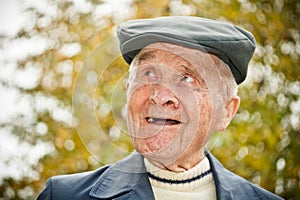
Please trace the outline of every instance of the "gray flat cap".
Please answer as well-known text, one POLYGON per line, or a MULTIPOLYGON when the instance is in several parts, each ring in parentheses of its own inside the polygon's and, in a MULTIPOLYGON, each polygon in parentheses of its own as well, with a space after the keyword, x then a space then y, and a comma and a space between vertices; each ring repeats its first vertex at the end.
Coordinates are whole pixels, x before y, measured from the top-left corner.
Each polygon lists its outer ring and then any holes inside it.
POLYGON ((255 39, 251 33, 241 28, 231 24, 208 19, 204 18, 188 16, 170 16, 151 19, 147 19, 131 20, 119 25, 117 30, 117 34, 120 44, 120 49, 124 59, 129 65, 137 53, 149 44, 157 42, 166 42, 181 45, 187 47, 206 51, 210 53, 214 54, 228 64, 238 84, 242 82, 246 77, 248 64, 253 55, 255 48, 255 39))

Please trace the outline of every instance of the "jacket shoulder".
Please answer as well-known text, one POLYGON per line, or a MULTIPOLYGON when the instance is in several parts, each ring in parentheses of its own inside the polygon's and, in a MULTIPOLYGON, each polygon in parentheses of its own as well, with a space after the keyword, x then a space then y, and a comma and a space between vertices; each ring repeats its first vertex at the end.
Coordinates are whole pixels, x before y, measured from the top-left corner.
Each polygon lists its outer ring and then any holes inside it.
POLYGON ((282 200, 284 199, 270 192, 269 191, 255 185, 251 183, 249 183, 249 184, 255 192, 260 198, 260 199, 267 200, 282 200))
POLYGON ((36 200, 54 200, 77 199, 90 199, 89 195, 90 189, 94 186, 98 179, 101 175, 109 166, 104 166, 94 171, 78 173, 77 174, 63 175, 55 176, 48 179, 44 188, 36 200))
POLYGON ((229 171, 227 171, 229 175, 228 178, 228 182, 229 180, 232 184, 232 194, 236 197, 232 199, 236 199, 259 200, 282 200, 282 198, 259 186, 254 184, 243 178, 229 171), (245 198, 240 198, 243 197, 245 198))

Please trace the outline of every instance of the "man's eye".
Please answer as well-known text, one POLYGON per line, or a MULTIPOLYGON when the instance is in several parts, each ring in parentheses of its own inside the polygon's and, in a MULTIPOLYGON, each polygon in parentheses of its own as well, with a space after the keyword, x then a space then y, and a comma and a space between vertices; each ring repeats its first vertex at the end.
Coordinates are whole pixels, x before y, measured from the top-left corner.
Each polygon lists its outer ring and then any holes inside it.
POLYGON ((150 71, 147 71, 143 74, 146 76, 151 77, 155 77, 154 73, 150 71))
POLYGON ((188 75, 184 75, 181 79, 181 81, 183 81, 187 83, 191 83, 194 82, 194 78, 188 75))

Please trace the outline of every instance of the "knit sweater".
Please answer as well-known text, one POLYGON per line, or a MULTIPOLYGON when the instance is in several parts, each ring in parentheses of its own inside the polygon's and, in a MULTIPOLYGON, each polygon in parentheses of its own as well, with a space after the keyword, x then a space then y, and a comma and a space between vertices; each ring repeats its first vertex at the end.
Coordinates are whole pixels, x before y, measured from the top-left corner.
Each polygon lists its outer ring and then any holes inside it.
POLYGON ((212 200, 216 200, 216 191, 215 186, 208 159, 206 157, 194 167, 186 171, 178 173, 165 170, 159 168, 155 166, 146 159, 144 159, 145 165, 148 172, 149 179, 153 190, 154 194, 156 200, 194 200, 199 199, 212 200))

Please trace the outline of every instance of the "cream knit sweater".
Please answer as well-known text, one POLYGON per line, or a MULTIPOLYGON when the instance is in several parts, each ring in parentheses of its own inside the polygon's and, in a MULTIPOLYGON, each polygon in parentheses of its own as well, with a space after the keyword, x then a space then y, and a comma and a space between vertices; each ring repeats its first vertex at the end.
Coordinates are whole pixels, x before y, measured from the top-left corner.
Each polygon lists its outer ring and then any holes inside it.
POLYGON ((177 173, 161 169, 155 166, 146 159, 144 160, 146 168, 148 172, 150 181, 154 194, 156 200, 194 200, 198 199, 205 200, 216 200, 216 193, 215 186, 212 174, 210 170, 210 165, 208 160, 206 157, 194 167, 186 171, 179 173, 177 173))

